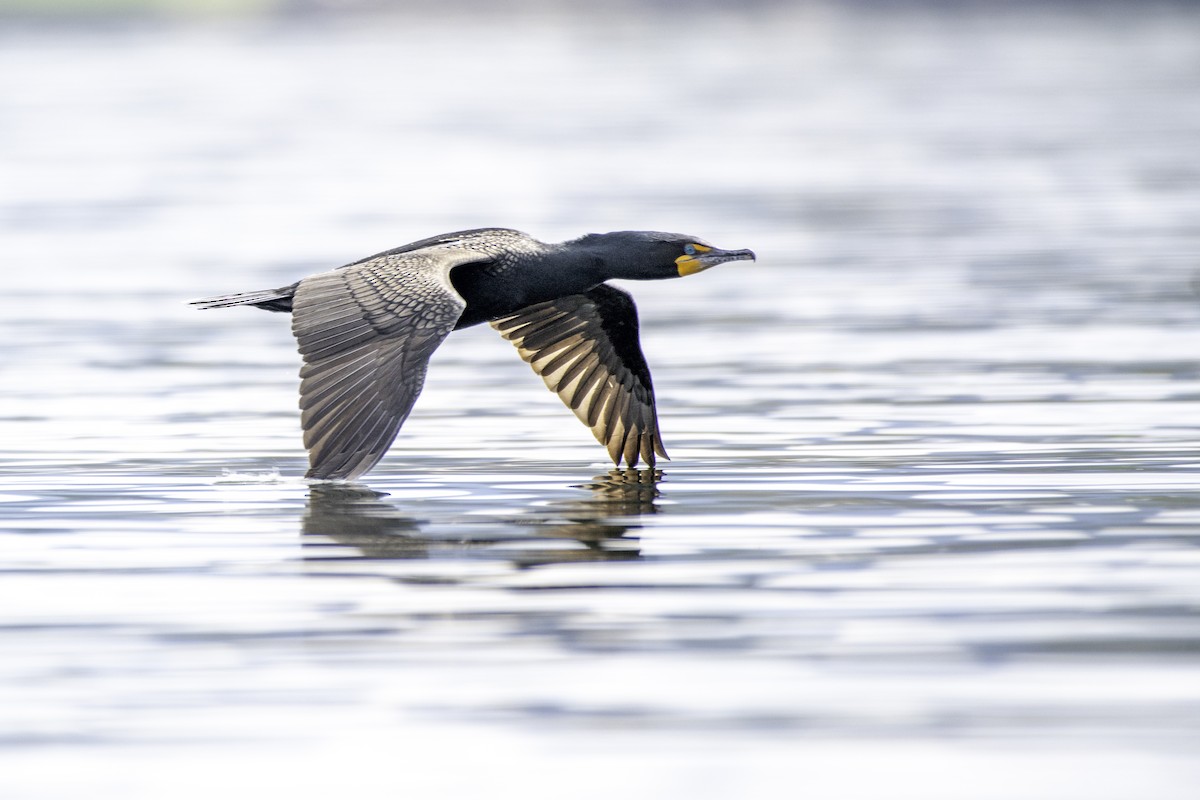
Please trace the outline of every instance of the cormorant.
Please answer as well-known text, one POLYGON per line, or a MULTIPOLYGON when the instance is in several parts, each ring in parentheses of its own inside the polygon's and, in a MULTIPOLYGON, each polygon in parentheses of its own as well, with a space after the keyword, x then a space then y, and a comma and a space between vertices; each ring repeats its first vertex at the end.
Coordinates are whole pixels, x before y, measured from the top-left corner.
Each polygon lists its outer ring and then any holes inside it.
POLYGON ((488 321, 607 448, 614 463, 635 467, 640 458, 653 467, 656 454, 667 457, 659 433, 650 372, 640 348, 636 308, 629 294, 604 282, 613 279, 652 280, 691 275, 724 262, 756 258, 751 250, 719 250, 700 238, 671 233, 632 231, 592 234, 560 244, 545 244, 515 229, 489 228, 449 233, 404 245, 277 289, 233 294, 193 302, 205 309, 245 305, 292 314, 292 327, 302 358, 300 401, 304 439, 310 461, 307 479, 353 479, 374 467, 387 451, 421 391, 431 354, 451 331, 488 321))

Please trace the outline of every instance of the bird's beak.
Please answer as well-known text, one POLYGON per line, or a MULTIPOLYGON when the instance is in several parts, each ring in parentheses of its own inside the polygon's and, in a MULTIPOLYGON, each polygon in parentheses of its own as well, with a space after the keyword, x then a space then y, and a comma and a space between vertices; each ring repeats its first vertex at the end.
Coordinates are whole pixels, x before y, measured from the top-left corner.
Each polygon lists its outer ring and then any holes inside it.
POLYGON ((700 245, 694 245, 696 252, 692 255, 681 255, 675 261, 680 276, 688 276, 706 270, 719 264, 731 261, 748 260, 756 260, 755 254, 750 249, 730 250, 723 250, 716 248, 707 248, 700 245))

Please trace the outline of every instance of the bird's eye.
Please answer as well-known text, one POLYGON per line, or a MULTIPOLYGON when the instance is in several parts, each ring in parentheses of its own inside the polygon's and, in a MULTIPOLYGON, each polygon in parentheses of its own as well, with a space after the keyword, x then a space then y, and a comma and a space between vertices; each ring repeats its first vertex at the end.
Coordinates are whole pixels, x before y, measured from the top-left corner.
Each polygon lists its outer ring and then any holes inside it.
POLYGON ((684 248, 684 253, 690 256, 696 254, 696 250, 695 246, 691 244, 687 244, 684 248))

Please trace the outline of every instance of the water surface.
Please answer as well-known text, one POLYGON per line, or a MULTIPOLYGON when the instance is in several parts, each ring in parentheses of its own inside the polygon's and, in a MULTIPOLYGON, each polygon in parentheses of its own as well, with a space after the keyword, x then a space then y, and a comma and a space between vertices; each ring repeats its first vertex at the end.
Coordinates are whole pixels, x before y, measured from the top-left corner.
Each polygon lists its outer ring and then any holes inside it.
POLYGON ((0 393, 0 756, 5 797, 187 797, 229 794, 637 797, 1185 798, 1200 779, 1200 530, 1196 292, 1200 207, 1200 17, 1192 10, 890 12, 813 7, 666 18, 520 17, 520 37, 495 37, 495 19, 394 18, 85 29, 11 27, 0 45, 2 291, 0 393), (635 285, 670 460, 657 471, 611 471, 601 448, 490 329, 457 332, 435 356, 425 392, 390 455, 362 486, 306 486, 295 402, 297 359, 284 317, 245 310, 195 313, 188 298, 275 285, 435 232, 482 225, 511 225, 552 241, 610 228, 681 230, 761 256, 683 281, 635 285))

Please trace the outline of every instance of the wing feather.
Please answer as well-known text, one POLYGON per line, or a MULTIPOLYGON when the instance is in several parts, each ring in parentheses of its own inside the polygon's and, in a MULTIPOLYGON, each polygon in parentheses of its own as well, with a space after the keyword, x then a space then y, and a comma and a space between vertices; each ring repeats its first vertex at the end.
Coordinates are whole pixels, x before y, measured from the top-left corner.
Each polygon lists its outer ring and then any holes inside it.
POLYGON ((306 477, 317 479, 353 479, 373 467, 387 451, 421 391, 429 358, 460 317, 466 303, 449 282, 449 270, 460 264, 487 259, 479 252, 446 247, 387 254, 300 281, 293 300, 293 331, 305 363, 301 371, 301 420, 311 465, 306 477))
MULTIPOLYGON (((594 399, 594 393, 597 382, 603 380, 604 370, 599 358, 596 354, 592 352, 586 360, 585 369, 578 378, 575 391, 570 397, 570 402, 566 404, 579 415, 585 422, 590 412, 590 403, 585 408, 585 403, 589 398, 594 399)), ((566 398, 568 395, 565 390, 562 397, 566 398)))
POLYGON ((651 377, 640 347, 636 308, 629 294, 603 283, 589 291, 526 307, 516 314, 493 321, 492 326, 517 347, 519 354, 604 445, 615 463, 635 467, 640 460, 653 467, 657 456, 668 458, 660 438, 651 377))

